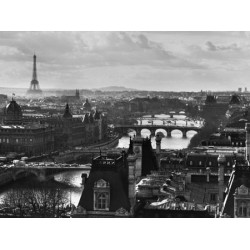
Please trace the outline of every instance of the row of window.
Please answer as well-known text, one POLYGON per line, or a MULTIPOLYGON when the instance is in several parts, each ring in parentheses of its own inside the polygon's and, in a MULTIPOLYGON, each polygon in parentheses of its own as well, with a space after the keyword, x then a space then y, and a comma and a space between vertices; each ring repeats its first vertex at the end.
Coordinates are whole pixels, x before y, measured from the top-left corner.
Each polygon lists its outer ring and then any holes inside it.
MULTIPOLYGON (((12 140, 11 138, 11 140, 16 143, 20 143, 31 142, 34 140, 31 138, 16 138, 12 140)), ((10 139, 8 138, 0 138, 0 143, 10 143, 10 139)))
MULTIPOLYGON (((194 164, 193 161, 189 161, 189 165, 192 166, 194 164)), ((203 165, 202 161, 199 161, 198 165, 201 166, 203 165)), ((212 166, 212 162, 210 160, 208 163, 209 166, 212 166)), ((228 167, 231 166, 230 162, 227 162, 227 165, 228 167)))
POLYGON ((243 142, 232 142, 232 146, 243 146, 243 142))

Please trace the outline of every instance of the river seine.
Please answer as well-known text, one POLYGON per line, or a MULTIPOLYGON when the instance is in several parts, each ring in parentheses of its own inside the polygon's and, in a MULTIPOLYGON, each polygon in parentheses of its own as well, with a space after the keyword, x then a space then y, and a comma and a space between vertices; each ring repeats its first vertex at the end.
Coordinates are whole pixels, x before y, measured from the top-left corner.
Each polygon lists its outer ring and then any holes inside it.
MULTIPOLYGON (((81 176, 84 171, 71 171, 58 174, 54 176, 54 181, 63 187, 68 193, 68 197, 72 204, 77 206, 82 193, 83 187, 81 184, 81 176)), ((182 138, 182 132, 178 130, 172 130, 171 138, 163 137, 161 143, 162 149, 180 149, 185 148, 189 145, 190 139, 197 133, 194 131, 189 131, 187 134, 187 138, 182 138)), ((163 115, 156 115, 155 118, 160 118, 154 120, 152 124, 158 125, 163 124, 163 119, 167 119, 167 124, 174 124, 182 126, 188 125, 200 127, 202 122, 198 120, 185 120, 186 116, 184 115, 175 115, 173 119, 170 119, 169 115, 163 115)), ((3 188, 0 188, 0 202, 10 190, 18 190, 27 189, 28 185, 27 181, 20 180, 3 188)), ((130 131, 127 136, 123 136, 119 141, 118 148, 128 148, 129 144, 129 137, 134 135, 135 133, 134 131, 130 131)), ((142 130, 141 135, 146 138, 150 136, 150 131, 146 130, 142 130)), ((155 148, 155 137, 151 136, 152 147, 155 148)), ((149 120, 143 119, 141 124, 149 124, 149 120)), ((166 137, 166 131, 162 130, 158 130, 155 132, 162 132, 166 137)), ((88 170, 85 173, 89 174, 88 170)), ((147 119, 147 116, 143 117, 147 119)))

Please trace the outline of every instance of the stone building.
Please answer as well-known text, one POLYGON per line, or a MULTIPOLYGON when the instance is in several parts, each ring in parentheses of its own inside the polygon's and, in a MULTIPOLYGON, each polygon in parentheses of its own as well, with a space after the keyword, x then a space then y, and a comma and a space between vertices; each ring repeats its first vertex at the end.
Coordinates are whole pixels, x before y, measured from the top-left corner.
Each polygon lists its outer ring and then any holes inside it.
POLYGON ((53 151, 55 149, 64 149, 70 147, 95 143, 102 140, 104 136, 105 130, 104 124, 102 119, 102 115, 99 111, 89 114, 90 113, 85 114, 85 118, 75 117, 74 118, 67 103, 65 107, 64 114, 60 116, 32 117, 23 116, 21 107, 12 99, 10 103, 3 109, 2 122, 2 127, 0 136, 2 136, 2 143, 7 146, 2 146, 2 152, 12 151, 25 152, 28 154, 36 154, 53 151), (23 139, 28 136, 28 132, 32 132, 32 136, 38 135, 38 137, 33 139, 37 144, 39 140, 39 149, 34 149, 38 146, 34 146, 33 150, 28 150, 28 144, 26 148, 23 143, 23 139), (18 139, 21 135, 21 141, 19 141, 19 145, 12 146, 10 138, 18 139), (44 136, 44 139, 38 139, 40 136, 44 136), (19 133, 17 138, 13 135, 19 133), (40 132, 44 130, 44 135, 40 132), (23 132, 23 135, 19 134, 23 132))
POLYGON ((124 154, 122 155, 115 155, 99 156, 92 160, 92 167, 89 176, 86 181, 84 189, 77 208, 73 210, 72 217, 131 217, 130 209, 131 207, 129 199, 128 178, 128 170, 126 158, 124 154))
POLYGON ((157 164, 156 159, 153 153, 149 139, 144 139, 138 137, 131 141, 130 148, 127 153, 123 152, 120 155, 109 153, 105 156, 100 155, 100 156, 92 160, 92 167, 88 178, 87 178, 83 192, 77 208, 73 209, 72 213, 72 217, 133 217, 137 206, 136 199, 136 185, 141 179, 152 171, 157 169, 157 164))
POLYGON ((10 103, 4 108, 3 113, 3 121, 0 127, 0 152, 3 153, 13 152, 24 153, 28 155, 39 155, 43 153, 50 152, 54 150, 54 129, 48 124, 40 124, 39 122, 23 123, 21 107, 12 99, 10 103))

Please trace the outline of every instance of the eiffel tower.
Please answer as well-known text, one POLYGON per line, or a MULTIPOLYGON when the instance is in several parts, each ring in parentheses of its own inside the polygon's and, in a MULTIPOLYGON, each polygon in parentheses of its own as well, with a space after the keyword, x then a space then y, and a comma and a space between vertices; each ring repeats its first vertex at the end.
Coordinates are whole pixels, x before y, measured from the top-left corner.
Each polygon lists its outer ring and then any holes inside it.
POLYGON ((37 77, 36 60, 36 56, 34 53, 33 60, 33 70, 32 79, 30 85, 30 87, 27 92, 27 95, 37 97, 42 95, 42 91, 39 86, 39 80, 38 82, 37 77))

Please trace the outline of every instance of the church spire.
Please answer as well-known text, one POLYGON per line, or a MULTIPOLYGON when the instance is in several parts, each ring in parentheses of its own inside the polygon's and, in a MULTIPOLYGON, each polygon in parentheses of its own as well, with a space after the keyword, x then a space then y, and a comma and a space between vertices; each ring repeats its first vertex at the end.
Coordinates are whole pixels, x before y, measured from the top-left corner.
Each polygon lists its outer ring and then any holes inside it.
POLYGON ((63 118, 72 118, 72 115, 70 111, 68 103, 67 102, 64 113, 63 118))

